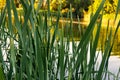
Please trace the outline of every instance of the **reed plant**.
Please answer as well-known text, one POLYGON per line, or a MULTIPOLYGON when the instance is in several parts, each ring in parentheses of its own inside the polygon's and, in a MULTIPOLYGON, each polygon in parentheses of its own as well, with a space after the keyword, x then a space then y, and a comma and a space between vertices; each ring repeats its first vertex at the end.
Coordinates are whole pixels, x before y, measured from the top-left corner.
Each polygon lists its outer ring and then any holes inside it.
MULTIPOLYGON (((110 74, 107 69, 108 65, 109 58, 114 44, 114 38, 116 37, 117 31, 120 25, 120 21, 118 24, 116 28, 115 33, 112 32, 112 27, 109 33, 107 33, 106 38, 106 42, 102 52, 103 52, 103 55, 102 60, 100 64, 99 69, 96 70, 95 67, 97 57, 96 56, 97 46, 99 38, 101 27, 102 22, 102 18, 103 12, 102 14, 103 6, 106 0, 102 0, 100 5, 95 14, 91 16, 91 18, 90 22, 85 31, 84 34, 79 37, 80 41, 78 42, 74 41, 74 36, 72 32, 73 25, 72 10, 71 5, 67 16, 70 18, 70 24, 66 23, 60 30, 59 27, 59 20, 62 14, 60 13, 61 7, 59 7, 58 12, 55 14, 58 16, 54 17, 57 21, 53 21, 49 7, 50 1, 48 0, 48 10, 46 11, 40 12, 41 2, 41 0, 39 0, 38 6, 36 10, 34 7, 34 0, 20 0, 23 9, 22 14, 19 14, 19 12, 16 7, 14 0, 6 0, 6 5, 2 11, 1 10, 0 19, 0 80, 99 80, 106 79, 106 74, 116 76, 113 78, 117 79, 120 77, 113 74, 110 74), (66 37, 64 37, 64 28, 67 28, 70 27, 70 30, 66 37), (93 31, 95 27, 96 24, 97 26, 97 31, 96 32, 94 37, 93 35, 93 31), (99 16, 100 17, 100 21, 98 24, 97 22, 99 16), (102 13, 101 17, 98 15, 102 13), (90 55, 88 61, 88 54, 90 55), (114 34, 114 36, 111 35, 114 34)), ((116 12, 115 22, 120 8, 120 0, 119 0, 116 12)), ((81 23, 77 26, 81 29, 81 23)), ((79 22, 79 17, 78 20, 79 22)))

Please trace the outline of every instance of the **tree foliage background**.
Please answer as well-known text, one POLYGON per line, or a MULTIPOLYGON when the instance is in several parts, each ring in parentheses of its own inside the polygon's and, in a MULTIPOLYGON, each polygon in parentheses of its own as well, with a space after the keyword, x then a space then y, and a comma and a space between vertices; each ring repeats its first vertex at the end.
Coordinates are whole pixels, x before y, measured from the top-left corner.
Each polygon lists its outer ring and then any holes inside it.
POLYGON ((67 13, 69 10, 70 8, 70 4, 72 6, 73 16, 76 17, 78 16, 83 17, 84 13, 83 15, 83 11, 86 10, 87 11, 90 4, 91 4, 91 0, 51 0, 50 7, 51 11, 57 11, 58 10, 58 6, 62 5, 61 6, 62 10, 61 10, 63 14, 67 13))
MULTIPOLYGON (((97 9, 100 4, 100 2, 103 0, 51 0, 50 7, 51 7, 51 11, 57 11, 58 9, 58 7, 61 3, 61 6, 62 10, 61 10, 63 14, 67 13, 70 7, 70 3, 72 6, 73 16, 76 17, 78 16, 83 17, 84 13, 84 11, 88 11, 88 9, 90 13, 91 12, 95 13, 97 9)), ((104 7, 104 14, 108 14, 115 13, 116 8, 118 0, 106 0, 104 7)))
MULTIPOLYGON (((104 7, 104 14, 108 14, 115 13, 117 5, 118 0, 106 0, 104 7)), ((89 8, 89 11, 93 11, 93 13, 95 13, 100 4, 100 2, 103 0, 94 0, 92 4, 89 8)))

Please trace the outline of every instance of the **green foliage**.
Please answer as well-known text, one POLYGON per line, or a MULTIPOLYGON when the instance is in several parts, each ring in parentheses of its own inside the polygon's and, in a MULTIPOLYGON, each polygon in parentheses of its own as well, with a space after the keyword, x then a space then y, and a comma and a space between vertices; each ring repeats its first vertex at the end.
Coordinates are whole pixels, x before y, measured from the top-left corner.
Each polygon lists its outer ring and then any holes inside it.
POLYGON ((105 13, 111 14, 109 13, 115 13, 117 5, 117 0, 106 0, 106 2, 104 6, 104 9, 105 13))
MULTIPOLYGON (((116 13, 114 12, 116 12, 116 8, 117 6, 118 0, 106 0, 105 4, 104 5, 104 14, 116 13)), ((90 6, 90 10, 88 11, 93 11, 95 13, 97 9, 98 8, 100 3, 102 0, 94 0, 93 4, 90 6)))
POLYGON ((50 3, 50 9, 53 11, 58 11, 58 6, 59 8, 61 4, 61 8, 62 8, 66 7, 67 3, 66 5, 67 1, 65 0, 52 0, 50 3))
POLYGON ((84 14, 84 10, 88 11, 88 8, 91 3, 91 1, 89 0, 52 0, 50 4, 51 4, 50 8, 51 6, 51 11, 58 11, 58 7, 61 6, 61 11, 64 15, 66 12, 66 15, 68 11, 69 13, 70 5, 72 5, 73 18, 74 17, 78 18, 76 17, 78 16, 82 18, 83 18, 84 14))

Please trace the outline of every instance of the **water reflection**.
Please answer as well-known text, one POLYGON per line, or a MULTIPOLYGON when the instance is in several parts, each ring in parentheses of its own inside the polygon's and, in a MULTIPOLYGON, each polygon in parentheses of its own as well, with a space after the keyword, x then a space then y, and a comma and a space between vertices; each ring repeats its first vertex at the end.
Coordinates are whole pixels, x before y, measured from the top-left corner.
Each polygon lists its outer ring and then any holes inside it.
MULTIPOLYGON (((64 37, 67 37, 69 34, 70 36, 74 35, 73 36, 76 41, 79 41, 81 37, 84 33, 87 27, 87 24, 86 23, 81 25, 82 24, 74 23, 72 24, 60 22, 60 23, 59 27, 60 25, 60 29, 62 25, 64 28, 64 37), (71 35, 71 32, 73 32, 73 34, 71 35), (72 27, 69 26, 72 25, 72 27)), ((109 26, 108 30, 106 26, 102 26, 101 28, 99 40, 98 45, 98 50, 101 50, 99 49, 104 50, 104 48, 106 41, 108 34, 109 36, 110 30, 111 29, 109 26)), ((116 35, 113 48, 112 50, 112 54, 110 55, 116 55, 120 56, 120 36, 119 32, 120 34, 120 29, 118 29, 117 35, 116 35)), ((95 37, 95 34, 97 30, 97 26, 95 26, 93 33, 93 37, 95 37)), ((114 31, 115 33, 115 29, 113 26, 112 31, 112 38, 113 40, 114 31)))
MULTIPOLYGON (((100 49, 101 45, 104 49, 105 42, 107 38, 106 36, 109 35, 110 31, 109 29, 107 32, 107 28, 103 27, 101 29, 99 41, 98 46, 100 49)), ((120 33, 119 35, 120 30, 120 29, 119 29, 115 38, 114 45, 112 51, 112 55, 119 55, 120 57, 120 33)), ((115 30, 115 28, 112 28, 112 38, 113 38, 115 30)))
MULTIPOLYGON (((120 29, 119 29, 115 38, 115 40, 111 55, 109 59, 108 67, 108 71, 112 72, 111 73, 111 74, 115 74, 116 77, 118 73, 120 68, 120 62, 119 64, 120 60, 120 36, 119 32, 120 34, 120 29)), ((80 39, 84 33, 87 27, 87 25, 85 24, 80 25, 77 23, 70 24, 69 22, 63 22, 61 21, 59 25, 61 30, 62 28, 64 31, 64 37, 67 37, 68 35, 70 36, 74 35, 73 36, 76 42, 79 42, 80 39), (74 33, 71 35, 72 31, 74 33), (69 26, 72 25, 72 27, 69 26)), ((99 40, 98 45, 98 51, 96 51, 96 56, 99 52, 100 53, 98 58, 97 61, 96 65, 95 65, 97 70, 98 70, 102 59, 102 50, 104 50, 105 45, 108 34, 109 36, 110 30, 111 29, 112 31, 112 38, 113 40, 114 31, 115 33, 115 28, 109 28, 107 30, 106 26, 102 26, 101 28, 99 40)), ((97 30, 97 25, 96 25, 93 32, 93 37, 95 37, 95 34, 97 30)), ((70 43, 70 50, 71 50, 70 52, 72 53, 72 43, 70 43)), ((108 77, 110 77, 110 79, 111 80, 113 80, 114 77, 112 75, 108 77)), ((89 59, 89 54, 87 59, 88 61, 89 59)), ((120 77, 120 74, 117 76, 120 77)), ((105 79, 108 80, 109 80, 109 79, 105 79)))

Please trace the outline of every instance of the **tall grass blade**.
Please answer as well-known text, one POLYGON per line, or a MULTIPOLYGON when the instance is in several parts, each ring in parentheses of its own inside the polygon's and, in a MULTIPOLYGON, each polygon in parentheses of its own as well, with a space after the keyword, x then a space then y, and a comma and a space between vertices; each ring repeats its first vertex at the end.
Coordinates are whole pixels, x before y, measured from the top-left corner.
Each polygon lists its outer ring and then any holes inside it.
MULTIPOLYGON (((93 30, 95 23, 96 22, 100 12, 102 9, 105 2, 105 0, 102 0, 102 1, 98 9, 90 22, 90 24, 89 24, 87 29, 86 30, 86 31, 81 40, 78 46, 76 53, 78 53, 80 50, 80 49, 83 50, 84 52, 85 47, 88 43, 90 38, 90 36, 93 30)), ((80 63, 80 61, 83 59, 78 58, 81 56, 82 58, 83 54, 81 50, 81 52, 81 54, 79 54, 77 59, 76 64, 74 68, 75 70, 80 63)), ((84 55, 85 55, 85 54, 84 53, 84 55)))
POLYGON ((0 48, 0 76, 1 80, 5 80, 4 68, 3 67, 4 65, 2 52, 1 47, 0 48))
POLYGON ((7 7, 5 6, 3 10, 1 11, 0 20, 0 26, 1 26, 6 14, 6 12, 5 12, 7 7))
POLYGON ((118 0, 116 11, 115 15, 114 24, 116 20, 120 10, 120 0, 118 0))
POLYGON ((102 60, 102 61, 99 68, 98 75, 96 77, 97 80, 101 80, 102 78, 102 74, 106 64, 107 64, 107 62, 109 58, 109 51, 111 46, 112 32, 111 30, 110 33, 108 37, 108 40, 105 47, 104 54, 102 60))
MULTIPOLYGON (((22 35, 21 26, 18 16, 19 18, 18 14, 14 1, 15 0, 11 0, 11 4, 13 11, 15 20, 16 28, 20 36, 20 38, 22 42, 23 45, 24 42, 22 38, 22 35)), ((8 1, 9 1, 10 0, 8 0, 8 1)))
POLYGON ((32 6, 30 5, 28 10, 27 11, 27 12, 24 19, 23 28, 25 28, 28 22, 29 17, 32 11, 32 6))
POLYGON ((7 0, 7 6, 8 18, 8 30, 9 28, 10 32, 14 32, 12 30, 12 16, 11 11, 11 7, 10 2, 11 4, 10 0, 7 0))
MULTIPOLYGON (((98 44, 99 36, 100 36, 100 30, 101 30, 102 18, 100 19, 100 23, 98 23, 98 28, 97 28, 97 31, 95 36, 95 38, 93 42, 93 45, 91 51, 90 51, 90 61, 88 66, 88 71, 85 73, 85 75, 83 79, 85 78, 85 80, 89 79, 90 77, 91 72, 94 72, 92 71, 92 68, 94 66, 94 58, 97 56, 95 54, 96 54, 96 50, 97 50, 97 44, 98 44)), ((101 16, 101 17, 103 17, 101 16)))

